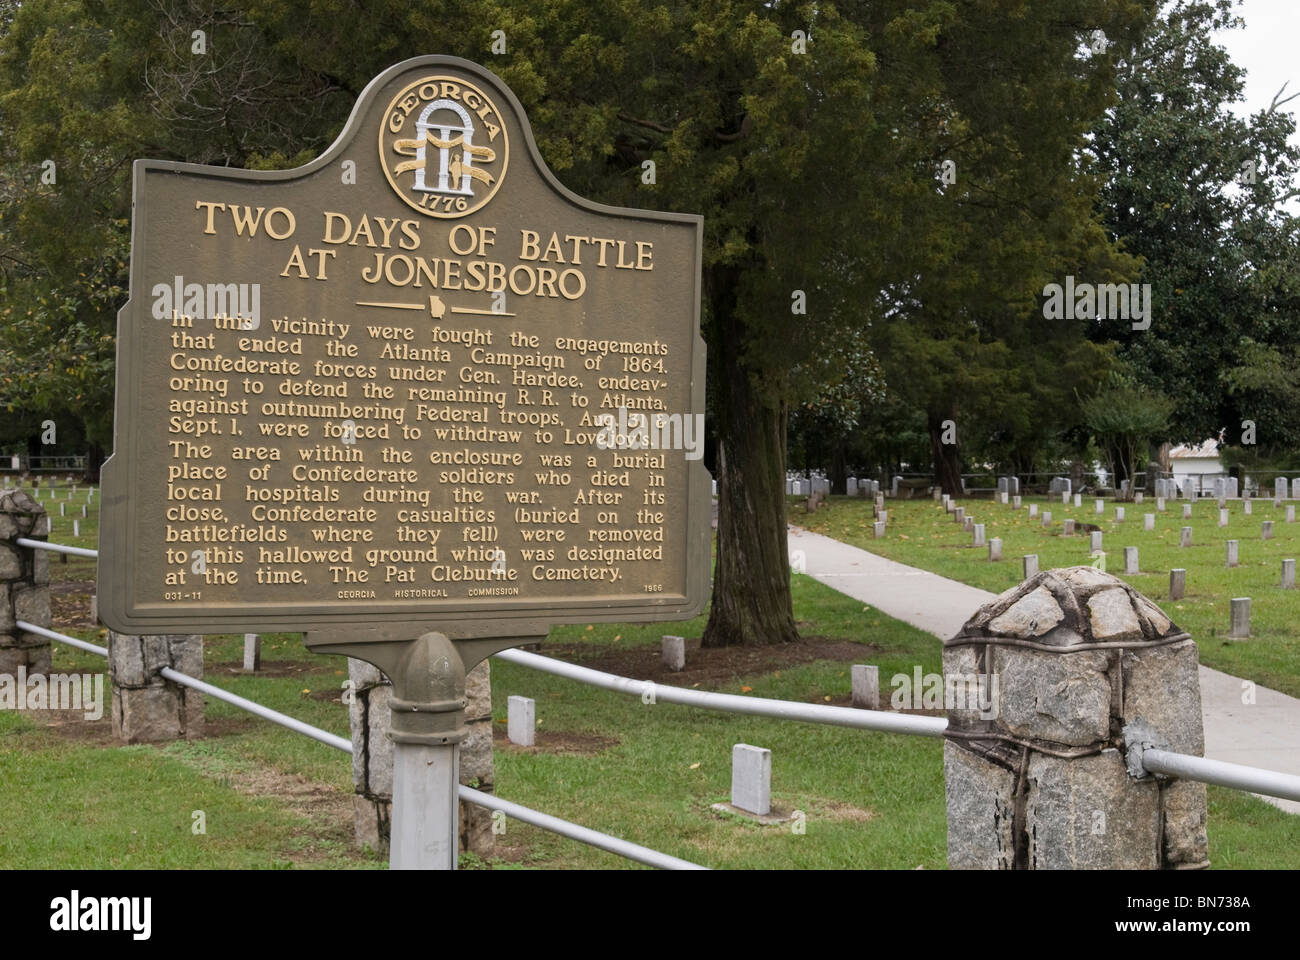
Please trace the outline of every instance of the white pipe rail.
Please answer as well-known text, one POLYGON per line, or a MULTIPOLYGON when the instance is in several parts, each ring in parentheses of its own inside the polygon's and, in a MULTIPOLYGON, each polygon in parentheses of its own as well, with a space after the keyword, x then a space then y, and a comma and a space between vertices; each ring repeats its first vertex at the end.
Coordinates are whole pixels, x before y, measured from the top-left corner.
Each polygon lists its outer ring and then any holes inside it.
POLYGON ((107 648, 35 625, 28 622, 19 620, 15 624, 21 630, 56 640, 103 657, 108 657, 107 648))
MULTIPOLYGON (((894 733, 941 737, 948 726, 946 718, 928 717, 693 690, 627 678, 516 649, 496 653, 498 659, 617 692, 642 697, 648 693, 657 701, 706 709, 894 733)), ((1145 771, 1300 802, 1300 776, 1254 767, 1148 748, 1139 756, 1145 771)), ((351 752, 350 742, 206 683, 164 667, 162 674, 175 682, 190 686, 331 746, 351 752)), ((19 620, 18 628, 104 656, 107 649, 19 620)), ((18 537, 15 542, 22 546, 96 558, 98 551, 18 537)), ((616 844, 629 843, 592 831, 588 832, 616 844)), ((564 824, 568 823, 531 810, 529 814, 564 824)), ((673 858, 641 847, 649 856, 673 858)), ((576 832, 588 829, 569 824, 576 832)), ((464 795, 469 802, 480 802, 464 795)))
POLYGON ((1197 781, 1300 802, 1300 776, 1200 757, 1147 748, 1141 755, 1142 766, 1147 771, 1177 778, 1197 781))
POLYGON ((709 868, 696 864, 542 813, 462 785, 458 788, 461 799, 495 810, 500 810, 513 818, 644 864, 663 869, 690 870, 705 870, 709 868))
MULTIPOLYGON (((691 690, 621 677, 520 650, 512 649, 496 653, 496 658, 602 688, 639 696, 652 692, 655 701, 671 702, 708 709, 923 736, 942 736, 947 724, 946 718, 926 717, 723 694, 691 690)), ((1300 801, 1300 776, 1243 765, 1147 748, 1139 756, 1144 769, 1149 773, 1214 784, 1257 794, 1300 801)))
MULTIPOLYGON (((704 870, 708 868, 520 805, 459 784, 458 797, 469 803, 501 811, 515 819, 641 863, 663 869, 704 870)), ((165 678, 231 704, 350 755, 354 752, 351 741, 167 667, 159 671, 165 678)), ((108 649, 23 621, 16 621, 18 628, 106 657, 108 649)))
POLYGON ((98 558, 98 551, 94 549, 82 548, 26 538, 16 538, 14 542, 21 546, 94 559, 98 558))
POLYGON ((712 710, 895 733, 934 737, 942 737, 947 725, 946 718, 914 715, 846 707, 840 707, 694 690, 623 677, 520 650, 510 649, 494 654, 496 658, 591 685, 639 697, 653 696, 655 702, 666 702, 712 710))

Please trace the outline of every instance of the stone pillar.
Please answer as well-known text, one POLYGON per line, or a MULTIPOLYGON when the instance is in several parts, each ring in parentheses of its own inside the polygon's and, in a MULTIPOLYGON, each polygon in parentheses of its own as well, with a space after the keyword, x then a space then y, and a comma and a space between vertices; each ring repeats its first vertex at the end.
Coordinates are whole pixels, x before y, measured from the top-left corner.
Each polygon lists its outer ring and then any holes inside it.
POLYGON ((51 667, 51 647, 48 638, 18 631, 14 621, 21 620, 46 628, 51 626, 49 583, 49 552, 20 546, 13 542, 19 538, 47 539, 49 522, 44 509, 19 487, 0 492, 0 673, 16 677, 20 668, 29 675, 48 675, 51 667))
MULTIPOLYGON (((379 669, 364 661, 349 659, 349 675, 353 686, 349 707, 353 756, 355 837, 358 844, 387 855, 391 824, 393 780, 393 744, 391 738, 391 682, 379 669)), ((490 677, 490 665, 484 660, 466 675, 466 725, 469 733, 460 745, 460 782, 490 794, 494 789, 490 677)), ((460 801, 459 828, 460 849, 488 857, 494 848, 494 836, 491 830, 491 811, 460 801)))
POLYGON ((122 635, 110 630, 107 643, 110 684, 112 688, 112 720, 114 735, 126 743, 156 742, 203 736, 203 694, 163 678, 160 671, 167 667, 198 680, 203 676, 203 643, 200 635, 122 635))
POLYGON ((984 605, 944 647, 944 677, 966 679, 948 706, 948 728, 944 745, 949 867, 960 869, 1122 869, 1199 868, 1208 866, 1205 785, 1149 775, 1140 766, 1140 751, 1151 747, 1201 756, 1204 747, 1196 645, 1158 607, 1122 581, 1088 566, 1045 571, 984 605))

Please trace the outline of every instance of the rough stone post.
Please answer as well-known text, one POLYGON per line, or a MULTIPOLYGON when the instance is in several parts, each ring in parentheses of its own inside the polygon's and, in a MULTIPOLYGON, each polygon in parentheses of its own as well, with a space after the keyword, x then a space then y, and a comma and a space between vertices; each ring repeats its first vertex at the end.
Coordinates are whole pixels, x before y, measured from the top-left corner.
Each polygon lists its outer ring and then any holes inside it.
POLYGON ((167 667, 198 680, 203 677, 203 654, 202 637, 198 635, 123 635, 109 630, 107 646, 110 684, 112 689, 112 720, 114 735, 126 743, 155 742, 202 736, 204 715, 203 694, 163 678, 160 671, 167 667))
POLYGON ((988 543, 989 561, 1001 561, 1002 557, 1002 545, 1003 543, 1001 538, 991 538, 988 543))
POLYGON ((661 640, 661 656, 664 667, 670 671, 679 672, 685 668, 685 648, 684 637, 678 636, 664 635, 661 640))
POLYGON ((1250 637, 1251 617, 1251 600, 1247 597, 1230 599, 1230 624, 1228 636, 1232 638, 1246 638, 1250 637))
POLYGON ((1030 554, 1022 556, 1022 571, 1023 575, 1022 579, 1027 580, 1038 574, 1038 555, 1034 554, 1030 554))
POLYGON ((984 605, 944 647, 944 677, 965 677, 964 696, 952 698, 944 747, 949 866, 958 869, 1163 869, 1207 868, 1206 793, 1202 783, 1153 777, 1141 769, 1140 752, 1151 747, 1201 756, 1204 744, 1196 645, 1159 608, 1121 580, 1088 566, 1043 572, 984 605))
POLYGON ((1282 559, 1282 580, 1281 585, 1283 589, 1295 589, 1295 573, 1296 561, 1293 559, 1282 559))
POLYGON ((390 708, 391 684, 379 669, 365 661, 348 658, 349 684, 344 700, 348 702, 351 732, 354 787, 354 827, 357 844, 387 855, 391 830, 391 809, 393 774, 393 746, 389 736, 391 728, 390 708))
MULTIPOLYGON (((353 748, 354 804, 355 841, 387 856, 391 827, 393 779, 393 744, 391 738, 391 682, 378 668, 361 660, 349 659, 349 710, 353 748)), ((487 793, 494 792, 490 675, 490 666, 485 660, 466 675, 466 737, 460 744, 459 781, 487 793)), ((491 812, 481 807, 461 802, 459 806, 459 849, 486 856, 493 851, 494 839, 491 829, 491 812)))
POLYGON ((1234 539, 1226 540, 1226 566, 1230 568, 1239 566, 1239 541, 1234 539))
POLYGON ((857 708, 876 710, 880 709, 879 690, 879 671, 877 665, 867 665, 857 664, 851 666, 851 687, 852 705, 857 708))
POLYGON ((48 675, 51 667, 51 647, 48 638, 19 631, 14 621, 21 620, 49 629, 51 625, 49 581, 49 555, 47 551, 18 546, 14 541, 20 538, 47 539, 49 527, 44 509, 19 487, 0 492, 0 674, 17 676, 20 668, 28 675, 48 675))
POLYGON ((1186 573, 1185 568, 1175 568, 1170 571, 1169 599, 1172 601, 1183 599, 1185 595, 1186 573))

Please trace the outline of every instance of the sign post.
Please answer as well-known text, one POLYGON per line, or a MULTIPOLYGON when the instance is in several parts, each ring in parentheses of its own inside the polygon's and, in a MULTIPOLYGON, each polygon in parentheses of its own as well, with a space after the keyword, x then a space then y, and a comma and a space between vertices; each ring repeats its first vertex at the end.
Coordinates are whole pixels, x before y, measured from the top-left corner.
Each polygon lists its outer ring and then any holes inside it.
POLYGON ((294 171, 252 171, 144 160, 135 163, 130 301, 119 313, 115 453, 104 466, 99 587, 102 620, 126 634, 303 632, 309 649, 368 660, 392 679, 395 756, 392 867, 455 867, 457 745, 464 736, 465 673, 498 650, 539 640, 553 623, 685 620, 703 609, 710 575, 710 478, 702 463, 705 355, 699 327, 702 220, 696 216, 603 206, 578 197, 559 184, 541 159, 522 108, 506 85, 483 67, 457 58, 428 55, 396 64, 367 85, 342 133, 321 157, 294 171))

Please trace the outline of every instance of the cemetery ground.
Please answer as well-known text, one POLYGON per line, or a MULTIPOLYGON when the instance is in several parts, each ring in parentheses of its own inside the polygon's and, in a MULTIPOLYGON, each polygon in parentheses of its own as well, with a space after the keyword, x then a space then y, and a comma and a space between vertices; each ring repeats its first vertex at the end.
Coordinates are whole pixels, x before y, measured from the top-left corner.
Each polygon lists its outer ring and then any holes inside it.
POLYGON ((884 537, 874 538, 872 501, 833 497, 810 516, 792 500, 791 521, 805 528, 902 563, 999 594, 1022 581, 1022 555, 1038 554, 1038 570, 1094 563, 1088 530, 1078 531, 1081 523, 1100 527, 1106 572, 1120 577, 1155 603, 1196 640, 1201 664, 1293 696, 1300 696, 1300 591, 1281 589, 1281 560, 1300 557, 1300 523, 1285 523, 1287 500, 1276 510, 1271 499, 1256 499, 1248 516, 1241 500, 1228 500, 1229 524, 1221 528, 1216 500, 1166 500, 1166 512, 1159 512, 1153 497, 1141 503, 1105 501, 1103 514, 1094 513, 1096 497, 1083 496, 1081 507, 1063 505, 1058 498, 1024 498, 1020 510, 985 497, 956 500, 976 524, 985 524, 985 539, 1002 538, 1002 561, 990 561, 987 546, 973 547, 973 536, 931 499, 886 500, 888 518, 884 537), (1246 640, 1228 639, 1230 599, 1251 597, 1252 636, 1246 640), (1181 600, 1169 601, 1169 570, 1186 568, 1186 593, 1181 600), (1124 574, 1124 547, 1138 547, 1139 574, 1124 574), (1227 540, 1239 542, 1239 566, 1226 567, 1227 540), (1180 547, 1180 529, 1192 527, 1192 546, 1180 547), (1154 531, 1144 531, 1143 514, 1155 514, 1154 531), (1263 522, 1273 521, 1273 539, 1262 539, 1263 522), (1063 520, 1073 519, 1076 532, 1068 537, 1063 532, 1063 520), (1042 511, 1052 512, 1050 527, 1042 526, 1042 511), (1183 519, 1183 505, 1191 503, 1191 519, 1183 519), (1125 520, 1115 520, 1116 506, 1124 508, 1125 520), (1037 504, 1039 516, 1029 517, 1029 504, 1037 504))
MULTIPOLYGON (((941 741, 652 704, 499 661, 492 664, 496 791, 500 796, 698 863, 721 868, 944 868, 945 815, 941 741), (772 749, 772 801, 777 811, 804 811, 807 829, 798 834, 789 823, 766 826, 710 809, 729 794, 731 746, 740 741, 772 749), (518 748, 505 739, 506 700, 512 693, 535 698, 538 722, 536 747, 518 748)), ((123 746, 114 741, 109 716, 90 723, 77 715, 0 711, 0 863, 13 868, 384 868, 384 858, 353 845, 351 760, 340 752, 209 698, 203 738, 166 744, 123 746), (194 834, 195 811, 202 811, 206 833, 194 834)), ((742 694, 848 706, 851 663, 878 664, 884 701, 893 674, 940 670, 938 640, 803 576, 794 576, 795 609, 804 644, 701 652, 698 642, 705 620, 649 625, 576 625, 553 629, 540 652, 601 669, 662 683, 742 694), (668 631, 688 637, 686 671, 670 674, 659 663, 659 637, 668 631)), ((349 730, 343 698, 344 660, 307 653, 297 634, 267 634, 263 640, 263 670, 254 676, 242 672, 242 636, 205 637, 206 680, 346 738, 349 730)), ((1300 868, 1300 820, 1243 793, 1210 787, 1210 858, 1216 868, 1300 868)), ((509 819, 492 858, 462 857, 463 868, 626 868, 630 862, 509 819)), ((102 643, 102 633, 88 622, 94 561, 51 562, 54 629, 102 643)), ((55 671, 103 672, 104 659, 55 642, 55 671)), ((95 507, 76 540, 55 506, 53 541, 95 547, 95 507)), ((839 500, 817 519, 855 518, 863 505, 839 500)), ((924 522, 926 504, 907 504, 895 523, 924 522)))

